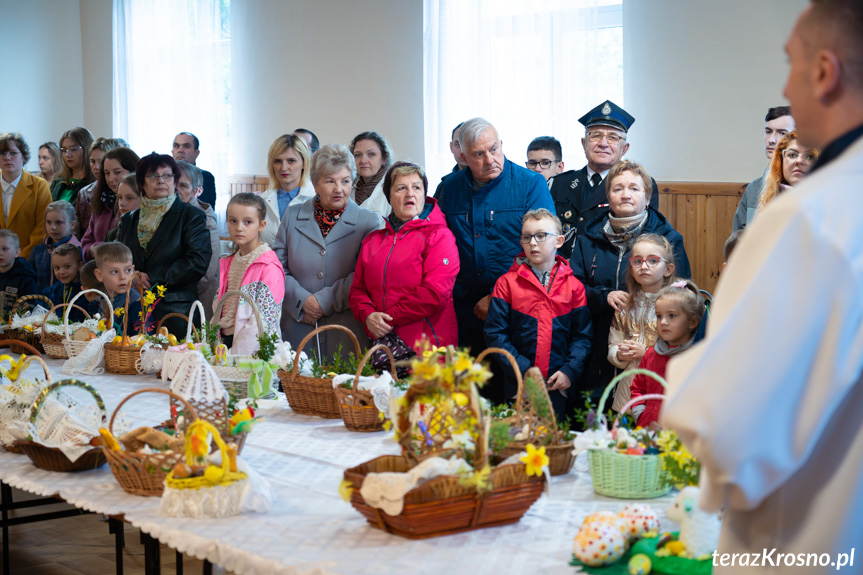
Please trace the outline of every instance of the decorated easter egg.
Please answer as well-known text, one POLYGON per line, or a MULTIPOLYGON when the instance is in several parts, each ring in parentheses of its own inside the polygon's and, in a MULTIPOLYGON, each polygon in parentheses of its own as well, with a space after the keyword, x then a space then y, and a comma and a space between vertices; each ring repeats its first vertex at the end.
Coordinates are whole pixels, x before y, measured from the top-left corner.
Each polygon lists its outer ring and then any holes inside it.
POLYGON ((628 570, 631 575, 646 575, 650 573, 652 567, 650 559, 646 554, 635 554, 630 560, 628 564, 628 570))
POLYGON ((625 538, 616 525, 612 525, 595 522, 582 527, 575 538, 573 551, 578 560, 586 565, 594 567, 608 565, 618 560, 626 550, 626 543, 625 538))
POLYGON ((640 537, 649 532, 657 532, 660 528, 659 515, 654 509, 647 505, 634 503, 628 505, 619 513, 619 517, 624 520, 624 531, 627 536, 632 537, 640 537))
POLYGON ((605 510, 592 513, 587 515, 582 523, 582 528, 593 523, 615 524, 619 521, 619 516, 610 511, 605 510))

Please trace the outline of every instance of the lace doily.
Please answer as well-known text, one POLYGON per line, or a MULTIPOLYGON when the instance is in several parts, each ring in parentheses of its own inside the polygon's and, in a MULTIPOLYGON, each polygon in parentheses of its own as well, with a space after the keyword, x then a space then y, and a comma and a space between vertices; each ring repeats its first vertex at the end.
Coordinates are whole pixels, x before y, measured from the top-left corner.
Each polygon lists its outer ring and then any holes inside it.
POLYGON ((37 304, 33 309, 20 316, 16 313, 11 319, 9 328, 16 329, 22 328, 25 326, 35 326, 32 333, 41 334, 41 326, 49 310, 37 304))
POLYGON ((34 424, 28 422, 28 431, 33 441, 48 447, 58 448, 73 462, 86 452, 92 448, 88 441, 99 434, 99 428, 104 424, 103 413, 89 396, 83 402, 79 402, 69 391, 76 388, 64 388, 53 393, 44 401, 34 424))
POLYGON ((401 514, 404 504, 404 495, 421 482, 443 475, 455 475, 462 469, 472 469, 462 458, 454 458, 450 460, 432 456, 405 473, 388 472, 368 473, 364 479, 360 492, 366 503, 372 507, 381 509, 389 515, 393 516, 401 514))
MULTIPOLYGON (((270 510, 272 497, 269 483, 259 474, 252 471, 243 461, 238 460, 238 470, 247 474, 248 478, 231 484, 197 489, 175 489, 167 486, 160 501, 159 510, 160 514, 172 517, 210 518, 226 517, 251 512, 265 513, 270 510)), ((212 461, 220 463, 217 456, 212 461)))
POLYGON ((172 379, 171 390, 185 399, 212 402, 219 401, 227 397, 227 391, 214 370, 202 353, 198 351, 190 351, 182 355, 184 356, 172 379))
POLYGON ((0 386, 0 444, 9 445, 17 439, 26 439, 28 434, 27 429, 32 404, 43 388, 48 385, 48 381, 19 381, 0 386))
POLYGON ((109 329, 103 334, 91 340, 80 354, 65 361, 62 368, 63 372, 70 375, 83 374, 100 374, 104 372, 104 344, 110 342, 116 337, 116 333, 114 329, 109 329))
POLYGON ((165 349, 161 346, 148 341, 142 347, 140 357, 136 361, 136 366, 141 373, 153 374, 163 369, 163 365, 165 356, 165 349))

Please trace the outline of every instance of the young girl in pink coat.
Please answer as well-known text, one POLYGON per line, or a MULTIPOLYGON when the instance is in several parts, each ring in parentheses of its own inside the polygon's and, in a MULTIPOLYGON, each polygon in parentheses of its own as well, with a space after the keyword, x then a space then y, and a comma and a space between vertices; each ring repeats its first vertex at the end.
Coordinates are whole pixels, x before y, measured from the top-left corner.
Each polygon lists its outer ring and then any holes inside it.
POLYGON ((257 320, 249 300, 255 301, 259 309, 264 330, 280 339, 280 321, 282 302, 284 295, 284 270, 282 264, 267 244, 260 241, 260 234, 266 226, 266 205, 260 197, 252 193, 241 193, 233 196, 227 207, 227 223, 230 236, 237 249, 235 253, 220 260, 220 281, 218 297, 214 304, 214 310, 219 301, 226 292, 236 290, 243 292, 244 298, 229 296, 222 308, 219 320, 222 340, 228 347, 230 355, 252 355, 259 349, 257 320))

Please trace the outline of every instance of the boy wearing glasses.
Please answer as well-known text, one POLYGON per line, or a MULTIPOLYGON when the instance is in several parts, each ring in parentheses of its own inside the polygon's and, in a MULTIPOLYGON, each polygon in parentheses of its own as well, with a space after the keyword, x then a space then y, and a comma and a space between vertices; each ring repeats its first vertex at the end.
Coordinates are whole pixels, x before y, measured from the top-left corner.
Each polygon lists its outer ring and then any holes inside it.
MULTIPOLYGON (((556 254, 565 240, 560 220, 547 209, 536 209, 523 215, 520 242, 524 250, 515 260, 509 271, 496 281, 485 325, 486 344, 490 347, 500 347, 510 352, 516 359, 522 374, 531 366, 536 365, 547 380, 546 384, 557 418, 563 418, 567 404, 567 391, 581 376, 591 352, 592 332, 591 317, 587 304, 584 286, 573 274, 566 259, 556 254)), ((515 379, 508 375, 505 385, 506 398, 513 398, 517 392, 515 379)), ((511 368, 507 365, 504 373, 511 374, 511 368)))
MULTIPOLYGON (((605 100, 578 120, 585 126, 585 134, 581 141, 587 158, 587 165, 580 170, 561 173, 548 181, 558 216, 562 222, 566 240, 560 250, 562 256, 569 258, 576 241, 582 234, 588 222, 608 211, 605 184, 606 175, 612 166, 621 160, 628 150, 627 133, 636 119, 611 101, 605 100)), ((650 207, 657 211, 659 194, 656 182, 652 180, 650 207)))
POLYGON ((547 181, 557 175, 564 170, 564 163, 562 159, 562 148, 560 143, 556 138, 549 136, 540 136, 531 141, 527 149, 527 159, 525 166, 529 169, 537 172, 543 175, 547 181))

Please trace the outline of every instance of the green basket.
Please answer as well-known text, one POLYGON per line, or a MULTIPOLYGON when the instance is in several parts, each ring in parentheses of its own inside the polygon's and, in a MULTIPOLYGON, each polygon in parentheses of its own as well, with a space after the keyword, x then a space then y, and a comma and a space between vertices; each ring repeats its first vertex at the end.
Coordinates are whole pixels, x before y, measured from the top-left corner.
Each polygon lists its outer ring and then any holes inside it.
MULTIPOLYGON (((628 455, 605 449, 590 449, 589 454, 589 466, 595 492, 601 495, 626 499, 644 499, 660 497, 670 492, 672 486, 665 472, 659 455, 628 455)), ((643 369, 631 369, 623 372, 613 379, 605 389, 597 407, 597 417, 599 421, 605 421, 601 414, 603 406, 611 392, 619 381, 631 375, 644 374, 658 381, 663 387, 667 387, 665 380, 654 372, 643 369)), ((631 403, 647 398, 652 399, 660 396, 651 394, 631 400, 619 413, 625 413, 631 403)), ((613 425, 613 429, 617 427, 620 419, 619 414, 613 425)))

